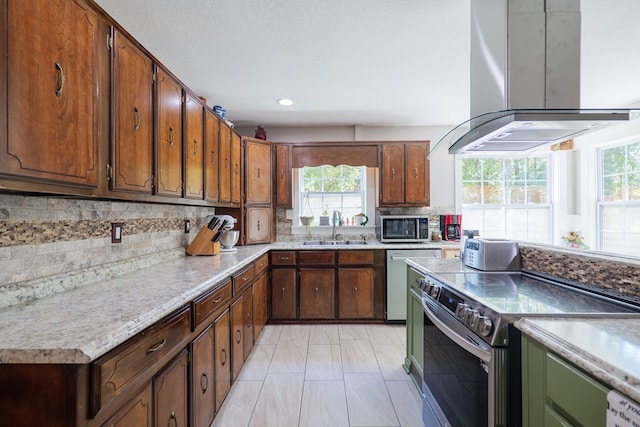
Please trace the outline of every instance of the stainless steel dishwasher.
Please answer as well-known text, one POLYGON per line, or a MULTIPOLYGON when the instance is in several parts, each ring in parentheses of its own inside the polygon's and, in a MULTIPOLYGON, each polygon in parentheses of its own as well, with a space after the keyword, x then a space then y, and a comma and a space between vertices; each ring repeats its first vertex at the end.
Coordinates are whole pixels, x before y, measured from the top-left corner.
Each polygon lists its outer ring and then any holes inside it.
POLYGON ((408 290, 407 283, 407 265, 404 261, 407 257, 437 258, 441 258, 441 249, 434 248, 430 249, 400 249, 386 250, 387 285, 386 312, 386 322, 405 322, 407 313, 407 294, 408 290))

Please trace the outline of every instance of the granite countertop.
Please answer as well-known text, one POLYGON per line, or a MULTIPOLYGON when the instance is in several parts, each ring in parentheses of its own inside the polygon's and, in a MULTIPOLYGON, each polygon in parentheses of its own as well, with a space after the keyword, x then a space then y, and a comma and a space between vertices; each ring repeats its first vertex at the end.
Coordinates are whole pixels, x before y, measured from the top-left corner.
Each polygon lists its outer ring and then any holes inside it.
POLYGON ((640 403, 640 319, 617 319, 557 318, 552 319, 524 318, 515 323, 516 327, 548 348, 587 372, 605 384, 640 403))
POLYGON ((0 309, 0 363, 89 363, 206 291, 220 284, 232 274, 241 269, 269 250, 269 245, 238 247, 238 252, 222 253, 216 256, 186 257, 150 267, 112 279, 82 286, 76 289, 58 293, 23 304, 0 309))
POLYGON ((239 246, 237 252, 219 254, 215 256, 187 256, 152 266, 114 278, 83 285, 73 289, 52 294, 29 302, 0 309, 0 363, 89 363, 203 293, 218 286, 231 275, 270 250, 284 250, 391 249, 433 248, 452 247, 448 243, 422 244, 384 244, 373 240, 364 245, 324 246, 305 246, 298 242, 279 242, 268 245, 239 246))

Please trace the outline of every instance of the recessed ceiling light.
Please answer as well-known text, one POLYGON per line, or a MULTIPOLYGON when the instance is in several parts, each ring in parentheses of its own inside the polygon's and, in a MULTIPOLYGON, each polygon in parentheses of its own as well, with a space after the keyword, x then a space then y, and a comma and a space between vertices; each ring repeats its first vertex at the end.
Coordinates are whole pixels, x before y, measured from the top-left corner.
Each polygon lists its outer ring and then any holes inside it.
POLYGON ((283 106, 289 106, 293 105, 293 100, 286 98, 282 98, 277 100, 278 103, 283 106))

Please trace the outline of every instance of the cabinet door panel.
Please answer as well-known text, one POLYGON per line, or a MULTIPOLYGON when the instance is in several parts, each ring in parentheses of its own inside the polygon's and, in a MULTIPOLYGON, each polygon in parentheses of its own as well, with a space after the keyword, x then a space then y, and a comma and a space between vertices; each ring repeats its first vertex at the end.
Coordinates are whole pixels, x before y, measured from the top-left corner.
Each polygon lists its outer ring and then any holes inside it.
POLYGON ((15 1, 4 7, 7 12, 3 25, 4 41, 8 58, 3 58, 2 84, 6 87, 0 94, 6 94, 5 104, 7 117, 6 126, 6 138, 0 138, 0 173, 90 188, 97 188, 98 138, 98 84, 100 77, 98 50, 102 45, 103 38, 98 35, 98 14, 83 2, 66 0, 23 0, 15 1))
POLYGON ((246 140, 245 144, 245 190, 246 194, 245 203, 248 204, 254 203, 271 204, 271 178, 271 148, 270 144, 246 140))
POLYGON ((243 345, 244 359, 246 359, 251 351, 253 346, 253 325, 254 321, 253 302, 253 288, 251 287, 245 291, 242 298, 243 302, 244 327, 243 338, 243 345))
POLYGON ((153 382, 154 389, 155 415, 156 425, 161 426, 187 426, 188 412, 188 352, 185 350, 156 377, 153 382))
POLYGON ((241 202, 242 195, 241 190, 241 139, 239 135, 232 131, 231 134, 231 203, 238 204, 241 202))
POLYGON ((275 148, 275 180, 276 184, 275 199, 275 207, 292 209, 292 187, 290 147, 287 145, 277 145, 275 148))
POLYGON ((335 318, 335 282, 334 269, 300 269, 299 283, 300 289, 300 318, 309 319, 330 319, 335 318))
POLYGON ((231 383, 231 372, 230 331, 229 310, 227 310, 217 318, 214 323, 215 335, 215 350, 214 354, 215 360, 215 410, 217 413, 230 389, 231 383))
POLYGON ((215 114, 209 110, 206 110, 205 117, 205 199, 209 201, 218 201, 219 193, 219 131, 220 129, 219 120, 215 114))
POLYGON ((384 144, 382 147, 382 167, 381 204, 404 204, 404 189, 405 185, 404 178, 404 144, 384 144))
POLYGON ((227 202, 227 203, 231 201, 231 131, 229 127, 223 124, 220 124, 219 137, 219 202, 227 202))
POLYGON ((203 108, 199 101, 194 97, 187 93, 185 96, 186 140, 184 145, 185 149, 185 189, 184 198, 203 199, 203 161, 204 157, 203 142, 203 108))
POLYGON ((112 160, 113 170, 110 189, 152 194, 152 180, 153 144, 152 73, 153 67, 151 59, 117 31, 114 31, 113 65, 114 133, 112 144, 112 160))
POLYGON ((253 302, 254 330, 254 342, 257 340, 267 320, 267 285, 268 277, 266 271, 257 277, 254 286, 253 302))
POLYGON ((214 326, 210 325, 206 330, 193 341, 192 348, 192 391, 191 391, 193 410, 193 425, 196 427, 209 427, 214 418, 215 410, 215 398, 214 393, 215 387, 214 354, 214 326))
POLYGON ((374 318, 374 272, 372 268, 342 268, 338 270, 339 304, 339 318, 374 318))
POLYGON ((406 189, 405 200, 407 204, 418 205, 424 206, 428 204, 428 193, 429 161, 427 160, 428 150, 428 143, 422 144, 406 144, 405 148, 406 164, 405 178, 406 182, 406 189))
POLYGON ((240 298, 234 302, 231 308, 231 335, 232 377, 232 381, 236 379, 242 367, 244 360, 244 310, 243 298, 240 298))
POLYGON ((296 277, 297 273, 295 268, 285 268, 283 269, 273 269, 271 277, 271 317, 274 319, 295 319, 297 316, 297 306, 296 277))
POLYGON ((157 92, 157 186, 156 193, 161 195, 182 197, 182 120, 181 116, 182 108, 182 87, 162 69, 158 69, 156 78, 157 92))
POLYGON ((246 226, 245 244, 268 243, 272 242, 272 233, 273 211, 271 207, 246 207, 246 226))
POLYGON ((106 422, 101 425, 101 427, 126 427, 130 426, 149 427, 153 427, 152 396, 151 383, 149 383, 141 393, 135 397, 106 422))

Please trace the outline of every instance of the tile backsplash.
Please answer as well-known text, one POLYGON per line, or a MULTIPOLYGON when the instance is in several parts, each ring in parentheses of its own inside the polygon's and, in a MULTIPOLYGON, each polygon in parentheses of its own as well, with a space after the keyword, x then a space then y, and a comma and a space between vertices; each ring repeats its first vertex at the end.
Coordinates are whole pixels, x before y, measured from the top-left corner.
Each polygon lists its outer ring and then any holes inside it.
POLYGON ((0 194, 0 307, 24 302, 37 297, 69 288, 81 286, 83 281, 101 280, 131 271, 137 267, 149 265, 184 255, 184 250, 206 217, 214 213, 214 208, 188 206, 65 198, 0 194), (113 222, 122 223, 122 243, 111 243, 111 226, 113 222), (188 234, 184 233, 184 220, 190 220, 192 231, 188 234))

